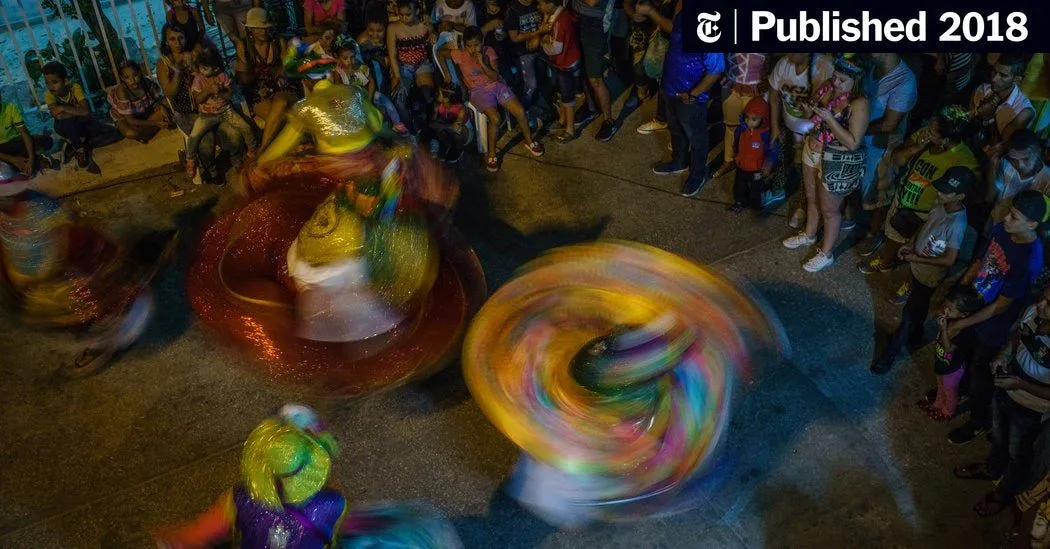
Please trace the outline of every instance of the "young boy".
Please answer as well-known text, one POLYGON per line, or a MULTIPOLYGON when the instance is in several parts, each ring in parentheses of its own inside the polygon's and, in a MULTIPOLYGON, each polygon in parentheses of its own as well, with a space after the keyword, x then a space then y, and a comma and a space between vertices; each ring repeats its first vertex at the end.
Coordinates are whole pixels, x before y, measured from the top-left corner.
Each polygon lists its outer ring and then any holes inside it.
POLYGON ((69 83, 67 69, 60 63, 54 60, 43 67, 44 77, 48 90, 45 94, 45 101, 54 119, 54 132, 67 141, 64 151, 64 161, 68 162, 71 156, 75 156, 78 167, 100 175, 100 170, 91 157, 91 127, 90 110, 83 89, 79 83, 69 83))
POLYGON ((16 104, 4 102, 0 98, 0 161, 9 164, 27 177, 32 176, 38 168, 57 168, 50 159, 40 154, 42 150, 49 149, 53 144, 50 137, 34 136, 30 135, 25 125, 21 109, 16 104))
POLYGON ((1050 220, 1050 198, 1029 188, 1014 197, 1011 210, 1002 223, 993 227, 985 253, 973 263, 961 280, 962 284, 972 285, 981 295, 984 305, 978 312, 948 325, 949 334, 959 347, 958 356, 966 361, 971 409, 969 421, 948 434, 952 444, 964 444, 986 431, 990 425, 994 382, 990 365, 1000 349, 1006 344, 1011 327, 1022 311, 1034 280, 1043 266, 1043 245, 1037 234, 1037 229, 1050 220))
POLYGON ((908 342, 915 343, 921 339, 931 299, 936 289, 947 274, 947 269, 955 263, 966 232, 967 220, 964 199, 977 185, 977 177, 968 167, 956 166, 946 171, 944 175, 932 184, 937 193, 936 203, 925 222, 913 238, 898 251, 899 258, 908 263, 911 269, 912 289, 901 315, 901 320, 889 342, 870 367, 871 372, 880 375, 889 372, 896 358, 908 342))
POLYGON ((434 4, 431 16, 432 24, 437 25, 440 32, 455 30, 461 32, 468 27, 477 26, 477 20, 475 6, 472 0, 437 0, 434 4))
POLYGON ((189 136, 186 147, 187 157, 185 169, 188 177, 192 178, 196 171, 197 149, 202 138, 217 126, 222 125, 220 129, 242 140, 247 155, 254 155, 257 143, 253 130, 246 120, 240 116, 231 104, 232 90, 232 79, 221 67, 217 55, 209 51, 202 56, 198 63, 198 73, 195 77, 191 87, 191 93, 200 111, 189 136))
POLYGON ((741 116, 741 123, 735 130, 733 146, 734 162, 737 169, 733 188, 734 202, 728 209, 734 213, 739 213, 748 207, 758 210, 762 208, 762 194, 766 189, 776 158, 776 150, 772 142, 770 127, 770 109, 768 103, 760 96, 755 96, 747 103, 741 116))
POLYGON ((560 143, 565 143, 575 138, 575 101, 581 58, 581 54, 575 26, 576 20, 572 12, 565 10, 558 0, 539 0, 538 9, 545 18, 540 28, 542 35, 541 46, 555 72, 556 87, 560 96, 559 123, 560 128, 552 133, 552 137, 560 143))

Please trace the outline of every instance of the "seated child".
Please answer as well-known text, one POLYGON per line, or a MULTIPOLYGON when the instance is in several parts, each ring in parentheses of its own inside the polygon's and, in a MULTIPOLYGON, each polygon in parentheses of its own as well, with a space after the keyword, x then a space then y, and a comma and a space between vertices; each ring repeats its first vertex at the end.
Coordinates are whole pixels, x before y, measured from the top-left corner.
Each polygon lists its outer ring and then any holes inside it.
POLYGON ((90 109, 81 84, 69 82, 67 68, 56 60, 45 65, 43 71, 48 90, 45 94, 45 101, 54 119, 54 132, 67 141, 64 151, 64 161, 68 162, 71 156, 75 156, 78 167, 99 175, 100 170, 91 157, 91 126, 90 109))
POLYGON ((320 36, 317 41, 310 45, 309 51, 322 56, 331 57, 335 57, 336 53, 336 40, 341 37, 345 31, 345 23, 338 19, 334 18, 325 21, 321 26, 325 28, 324 32, 320 36))
POLYGON ((361 62, 359 49, 353 40, 339 40, 336 47, 338 64, 329 74, 329 80, 339 84, 348 85, 356 85, 366 89, 374 104, 382 110, 385 116, 391 123, 393 131, 401 135, 407 135, 408 129, 401 121, 396 107, 390 99, 378 91, 376 84, 367 65, 361 62))
MULTIPOLYGON (((240 142, 244 144, 246 154, 254 156, 257 142, 252 126, 231 106, 232 88, 232 81, 229 75, 221 68, 219 58, 211 52, 205 52, 198 61, 198 70, 191 87, 191 92, 200 112, 187 140, 186 153, 187 158, 185 168, 188 177, 192 178, 197 168, 198 145, 203 137, 217 126, 234 143, 240 142)), ((240 163, 235 154, 234 168, 240 163)))
POLYGON ((13 103, 8 103, 0 99, 0 162, 7 163, 26 176, 32 176, 38 169, 45 168, 58 169, 57 163, 53 164, 50 158, 40 153, 45 150, 50 149, 53 144, 52 139, 48 136, 31 136, 25 125, 21 109, 13 103))
POLYGON ((486 168, 491 172, 499 171, 499 161, 496 155, 498 136, 501 118, 498 107, 502 106, 516 119, 524 137, 524 147, 534 156, 542 156, 544 152, 543 146, 533 138, 522 104, 507 85, 499 79, 495 54, 491 49, 482 54, 480 31, 475 27, 468 27, 464 33, 463 39, 464 49, 453 49, 450 45, 440 48, 439 53, 442 63, 451 58, 462 75, 462 80, 470 95, 469 101, 488 117, 487 153, 486 168))
POLYGON ((739 213, 746 208, 761 209, 763 204, 763 194, 767 189, 773 166, 776 160, 776 150, 772 143, 769 120, 770 110, 768 103, 760 96, 751 99, 747 104, 741 116, 741 123, 736 130, 734 140, 734 161, 736 165, 736 176, 733 187, 734 203, 727 209, 734 213, 739 213))
POLYGON ((174 127, 173 117, 165 102, 163 93, 158 84, 143 76, 140 66, 133 61, 129 60, 121 64, 120 73, 121 82, 108 90, 107 99, 110 105, 110 114, 117 128, 124 137, 146 143, 161 129, 170 129, 174 127))
POLYGON ((958 286, 951 289, 937 318, 938 332, 935 348, 936 358, 934 368, 937 379, 936 397, 932 402, 925 400, 920 401, 920 406, 924 408, 928 416, 935 421, 942 422, 951 420, 954 416, 958 402, 958 387, 964 372, 962 360, 954 360, 953 354, 956 348, 949 337, 947 327, 949 322, 969 316, 984 307, 980 296, 972 286, 958 286))
POLYGON ((387 67, 389 60, 386 44, 386 35, 387 19, 385 10, 374 9, 369 11, 366 17, 367 22, 366 27, 357 38, 358 54, 362 63, 367 65, 376 83, 377 91, 381 93, 387 91, 386 87, 390 80, 387 67))
POLYGON ((464 146, 469 136, 468 131, 465 125, 468 115, 467 110, 460 97, 459 91, 451 87, 443 87, 438 94, 438 104, 434 111, 433 118, 429 124, 435 138, 431 141, 431 152, 440 156, 442 160, 454 163, 460 159, 463 153, 464 146))

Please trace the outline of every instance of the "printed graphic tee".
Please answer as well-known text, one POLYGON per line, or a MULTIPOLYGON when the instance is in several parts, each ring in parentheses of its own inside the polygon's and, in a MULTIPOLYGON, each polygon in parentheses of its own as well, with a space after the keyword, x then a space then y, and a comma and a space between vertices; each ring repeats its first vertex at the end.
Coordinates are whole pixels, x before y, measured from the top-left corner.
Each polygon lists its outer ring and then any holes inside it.
MULTIPOLYGON (((916 236, 914 242, 914 250, 917 255, 928 258, 942 257, 951 249, 959 250, 963 243, 967 227, 967 217, 965 209, 950 213, 945 210, 943 206, 938 204, 931 210, 925 223, 916 236)), ((946 273, 947 267, 911 262, 910 266, 912 274, 920 282, 929 287, 935 287, 939 285, 946 273)))
POLYGON ((897 182, 897 206, 924 214, 930 211, 936 202, 937 192, 932 186, 932 182, 938 180, 950 167, 963 166, 977 172, 979 164, 974 154, 965 143, 960 142, 951 148, 936 154, 929 146, 911 157, 900 171, 897 182))
POLYGON ((781 59, 774 68, 769 78, 771 92, 776 91, 780 93, 786 127, 791 131, 797 134, 805 134, 811 131, 815 125, 811 119, 807 117, 799 104, 810 97, 814 89, 820 86, 833 75, 833 62, 829 56, 821 54, 811 56, 812 61, 810 67, 798 74, 794 64, 786 57, 781 59))
POLYGON ((993 227, 990 240, 973 285, 985 304, 990 304, 1001 296, 1013 300, 1007 310, 977 325, 974 330, 979 341, 990 346, 1005 345, 1011 327, 1023 308, 1031 286, 1043 266, 1043 254, 1042 243, 1038 238, 1029 243, 1016 243, 1000 224, 993 227))

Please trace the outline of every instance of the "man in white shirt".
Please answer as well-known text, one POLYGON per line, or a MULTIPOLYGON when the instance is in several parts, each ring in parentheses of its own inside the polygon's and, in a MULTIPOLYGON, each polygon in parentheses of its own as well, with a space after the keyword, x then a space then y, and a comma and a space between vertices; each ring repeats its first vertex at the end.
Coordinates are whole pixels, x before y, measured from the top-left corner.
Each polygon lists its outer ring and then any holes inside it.
POLYGON ((452 28, 440 28, 441 31, 456 30, 461 32, 467 27, 477 26, 477 21, 474 3, 470 0, 438 0, 434 6, 431 17, 432 22, 440 27, 444 25, 452 28))
POLYGON ((1036 114, 1030 101, 1023 93, 1018 85, 1025 72, 1026 62, 1022 56, 1015 54, 1002 54, 994 65, 990 82, 982 84, 974 91, 971 107, 975 115, 975 119, 984 124, 989 137, 986 147, 986 152, 991 158, 999 150, 1014 131, 1027 127, 1036 114))
POLYGON ((1004 147, 1005 151, 992 157, 990 164, 992 168, 988 170, 988 193, 985 198, 986 208, 990 210, 989 221, 983 225, 986 234, 991 226, 1002 221, 1009 212, 1011 199, 1021 191, 1030 188, 1050 196, 1050 166, 1045 165, 1040 155, 1042 147, 1037 135, 1029 129, 1021 129, 1014 132, 1004 147))

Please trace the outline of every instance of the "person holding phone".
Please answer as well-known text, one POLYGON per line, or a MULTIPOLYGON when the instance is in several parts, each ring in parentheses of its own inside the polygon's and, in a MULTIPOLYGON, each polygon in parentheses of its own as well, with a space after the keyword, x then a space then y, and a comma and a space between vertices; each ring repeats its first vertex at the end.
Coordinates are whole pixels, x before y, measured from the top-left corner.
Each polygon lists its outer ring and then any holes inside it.
POLYGON ((1000 480, 995 488, 974 505, 974 511, 982 516, 991 516, 1003 510, 1023 488, 1032 462, 1034 443, 1042 428, 1041 417, 1050 411, 1050 288, 1043 292, 1035 303, 1027 308, 1011 334, 1009 343, 991 364, 996 389, 993 400, 991 448, 986 461, 955 468, 956 477, 972 480, 1000 480))

